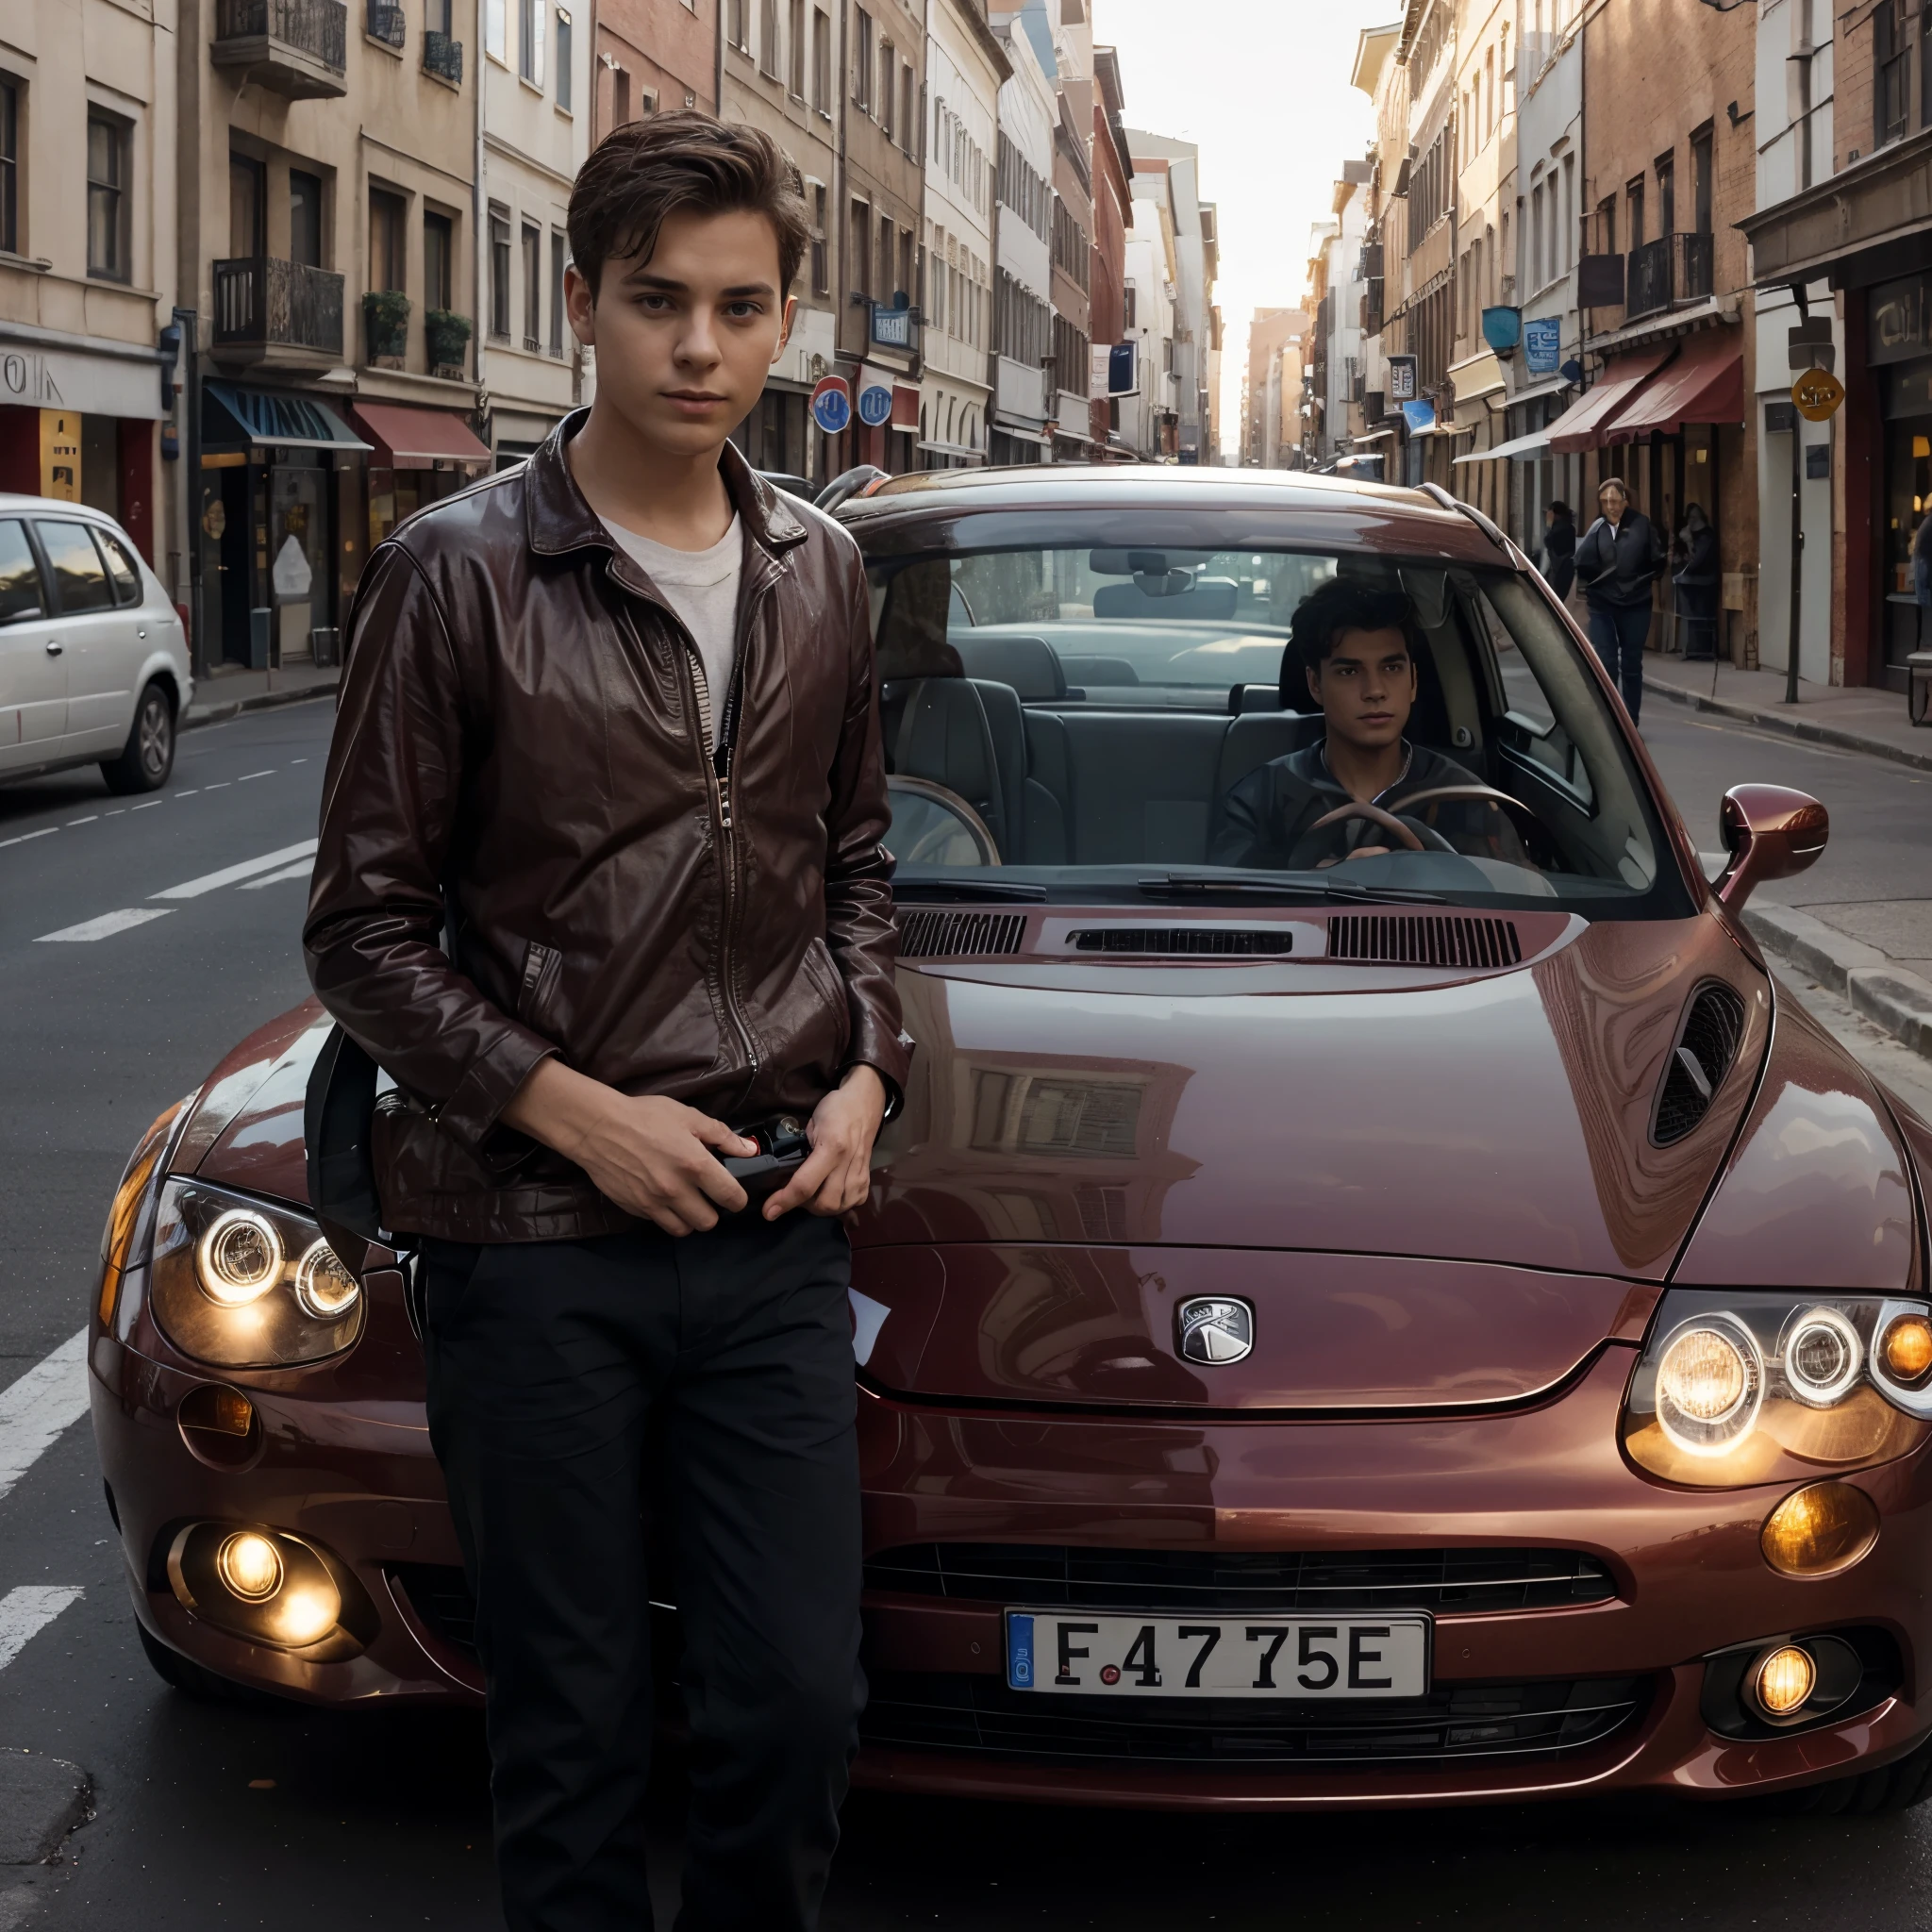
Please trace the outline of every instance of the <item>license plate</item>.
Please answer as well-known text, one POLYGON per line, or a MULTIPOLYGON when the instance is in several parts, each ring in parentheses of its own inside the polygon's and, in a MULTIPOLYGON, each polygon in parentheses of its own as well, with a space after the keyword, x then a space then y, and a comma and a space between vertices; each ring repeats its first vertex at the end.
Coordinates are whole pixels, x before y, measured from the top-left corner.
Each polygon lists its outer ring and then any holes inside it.
POLYGON ((1290 1701, 1419 1698, 1428 1688, 1430 1621, 1424 1616, 1263 1619, 1198 1617, 1159 1618, 1008 1609, 1006 1614, 1008 1687, 1017 1690, 1122 1697, 1274 1698, 1290 1701))

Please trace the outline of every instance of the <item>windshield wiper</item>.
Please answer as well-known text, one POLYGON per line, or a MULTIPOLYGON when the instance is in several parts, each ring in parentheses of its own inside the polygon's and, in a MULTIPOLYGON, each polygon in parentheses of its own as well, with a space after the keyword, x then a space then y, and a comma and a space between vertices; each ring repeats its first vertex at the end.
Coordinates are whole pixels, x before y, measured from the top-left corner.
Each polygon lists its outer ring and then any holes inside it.
POLYGON ((1027 883, 988 880, 969 882, 937 878, 909 877, 900 874, 891 883, 894 900, 920 899, 968 902, 1001 902, 1043 903, 1049 895, 1043 887, 1027 883))
POLYGON ((1450 904, 1444 895, 1418 889, 1368 886, 1357 881, 1325 875, 1307 876, 1237 873, 1202 874, 1173 873, 1138 881, 1141 895, 1158 898, 1208 897, 1220 894, 1273 898, 1286 901, 1323 902, 1450 904))

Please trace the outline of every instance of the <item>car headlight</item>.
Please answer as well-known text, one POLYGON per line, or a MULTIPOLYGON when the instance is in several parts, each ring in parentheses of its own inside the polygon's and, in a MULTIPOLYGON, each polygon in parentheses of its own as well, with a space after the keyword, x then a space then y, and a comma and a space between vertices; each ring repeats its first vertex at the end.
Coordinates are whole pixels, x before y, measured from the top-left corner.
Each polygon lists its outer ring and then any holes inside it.
POLYGON ((162 1185, 151 1257, 154 1315, 171 1341, 187 1355, 214 1366, 270 1368, 314 1362, 350 1347, 361 1333, 365 1299, 360 1285, 336 1257, 312 1218, 296 1210, 176 1175, 162 1185))
POLYGON ((1624 1448, 1637 1465, 1670 1481, 1701 1487, 1733 1487, 1816 1474, 1822 1467, 1871 1464, 1903 1455, 1932 1434, 1932 1312, 1925 1305, 1869 1297, 1808 1297, 1757 1292, 1727 1295, 1674 1289, 1664 1296, 1631 1382, 1621 1423, 1624 1448))

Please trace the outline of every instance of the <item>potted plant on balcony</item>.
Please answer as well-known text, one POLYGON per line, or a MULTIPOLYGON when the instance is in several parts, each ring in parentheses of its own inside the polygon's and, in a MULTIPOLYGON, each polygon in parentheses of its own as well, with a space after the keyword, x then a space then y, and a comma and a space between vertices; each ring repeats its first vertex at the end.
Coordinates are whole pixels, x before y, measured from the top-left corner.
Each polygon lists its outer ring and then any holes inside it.
POLYGON ((363 298, 366 348, 371 364, 377 367, 401 368, 405 358, 410 303, 401 291, 384 290, 367 291, 363 298))
POLYGON ((442 309, 432 309, 425 312, 425 334, 431 375, 446 379, 459 381, 464 380, 466 353, 472 331, 470 318, 456 312, 442 309))

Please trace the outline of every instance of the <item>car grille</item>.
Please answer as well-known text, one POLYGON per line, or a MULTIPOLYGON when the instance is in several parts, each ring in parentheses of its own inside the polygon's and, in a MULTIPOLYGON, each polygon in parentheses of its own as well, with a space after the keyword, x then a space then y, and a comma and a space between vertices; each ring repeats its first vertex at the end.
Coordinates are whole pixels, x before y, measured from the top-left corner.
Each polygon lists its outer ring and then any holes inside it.
POLYGON ((464 1573, 459 1567, 419 1564, 391 1566, 388 1573, 392 1582, 399 1583, 411 1609, 428 1633, 466 1657, 475 1657, 475 1605, 464 1573))
POLYGON ((1020 952, 1027 923, 1026 915, 926 910, 903 910, 899 913, 900 941, 898 957, 905 959, 934 958, 1012 955, 1020 952))
POLYGON ((1353 1551, 1301 1554, 1195 1550, 1122 1550, 1074 1546, 930 1543, 882 1551, 866 1562, 866 1586, 874 1591, 1041 1607, 1257 1613, 1421 1610, 1450 1614, 1545 1609, 1605 1602, 1617 1594, 1609 1574, 1598 1560, 1581 1553, 1558 1550, 1481 1549, 1353 1551))
POLYGON ((1284 956, 1293 952, 1293 932, 1287 928, 1269 930, 1240 929, 1224 926, 1198 927, 1138 927, 1109 925, 1071 931, 1068 938, 1074 950, 1084 953, 1122 953, 1144 955, 1284 956))
POLYGON ((1492 917, 1365 914, 1334 916, 1329 922, 1328 958, 1338 959, 1498 970, 1519 963, 1523 954, 1515 923, 1492 917))
POLYGON ((1648 1680, 1630 1678, 1444 1686, 1424 1698, 1398 1702, 1257 1707, 1248 1703, 1167 1701, 1124 1712, 1119 1702, 1013 1691, 995 1677, 875 1673, 861 1726, 862 1739, 874 1746, 1055 1759, 1086 1758, 1119 1764, 1196 1764, 1220 1770, 1430 1762, 1503 1757, 1556 1757, 1597 1745, 1637 1721, 1649 1699, 1648 1680))

